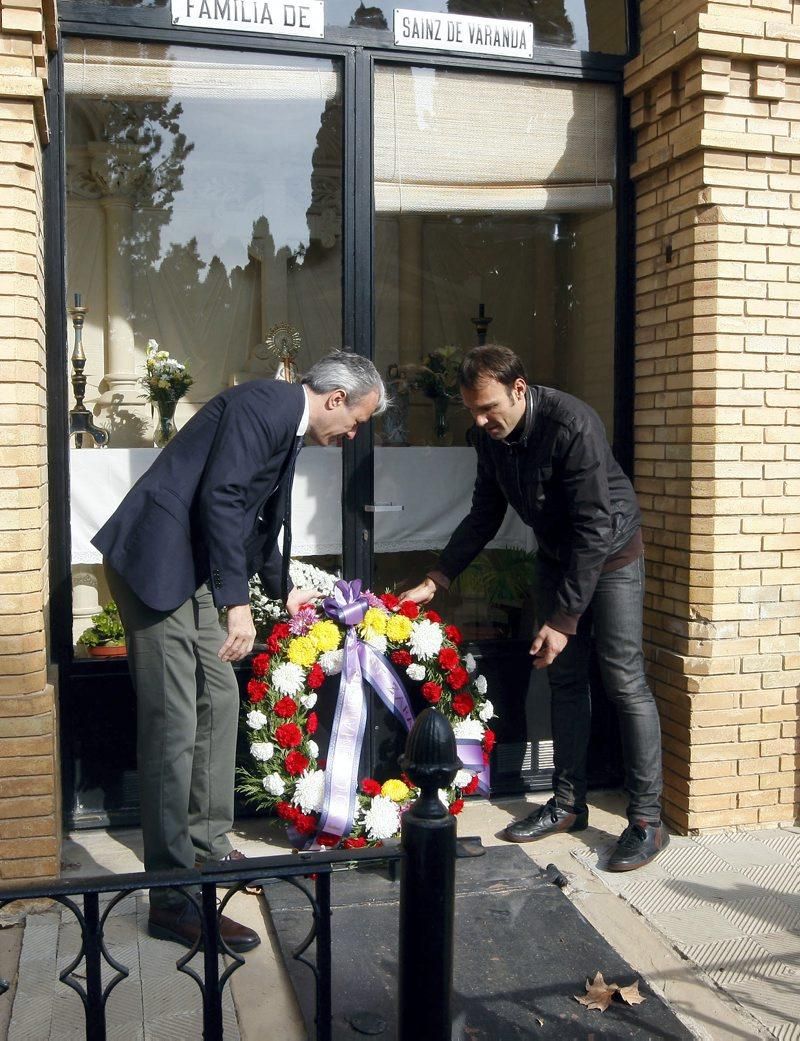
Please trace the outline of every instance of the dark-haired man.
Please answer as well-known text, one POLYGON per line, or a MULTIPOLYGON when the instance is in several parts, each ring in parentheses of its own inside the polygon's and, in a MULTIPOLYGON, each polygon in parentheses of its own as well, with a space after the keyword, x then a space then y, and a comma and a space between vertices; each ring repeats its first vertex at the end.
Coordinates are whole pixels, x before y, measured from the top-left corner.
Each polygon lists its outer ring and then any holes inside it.
POLYGON ((439 586, 446 588, 497 533, 509 504, 533 530, 538 544, 537 585, 538 628, 530 648, 534 668, 547 668, 551 692, 554 751, 553 798, 523 819, 510 824, 504 834, 509 841, 528 842, 558 831, 582 831, 588 824, 586 761, 590 727, 589 652, 592 638, 606 692, 617 708, 622 736, 629 822, 607 864, 610 871, 632 870, 650 862, 669 841, 661 820, 661 753, 659 716, 645 677, 642 646, 643 558, 639 511, 632 486, 611 453, 600 417, 587 404, 568 394, 543 386, 529 385, 520 359, 507 347, 487 345, 468 352, 458 373, 462 398, 474 419, 478 469, 470 512, 458 526, 432 572, 406 596, 421 604, 431 600, 439 586))

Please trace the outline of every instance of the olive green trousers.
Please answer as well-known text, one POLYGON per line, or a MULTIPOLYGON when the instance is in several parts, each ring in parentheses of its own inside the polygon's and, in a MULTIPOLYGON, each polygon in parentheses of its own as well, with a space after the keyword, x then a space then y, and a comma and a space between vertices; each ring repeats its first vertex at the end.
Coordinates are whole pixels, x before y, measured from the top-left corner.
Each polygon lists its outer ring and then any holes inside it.
MULTIPOLYGON (((129 666, 137 698, 137 753, 145 870, 154 871, 193 867, 196 859, 218 859, 232 850, 228 834, 233 822, 234 775, 239 702, 238 688, 231 664, 220 662, 217 654, 225 638, 208 585, 201 586, 194 595, 172 612, 158 612, 146 606, 119 575, 106 564, 106 577, 125 629, 129 666)), ((184 899, 172 889, 153 889, 150 903, 159 906, 179 906, 184 899)))

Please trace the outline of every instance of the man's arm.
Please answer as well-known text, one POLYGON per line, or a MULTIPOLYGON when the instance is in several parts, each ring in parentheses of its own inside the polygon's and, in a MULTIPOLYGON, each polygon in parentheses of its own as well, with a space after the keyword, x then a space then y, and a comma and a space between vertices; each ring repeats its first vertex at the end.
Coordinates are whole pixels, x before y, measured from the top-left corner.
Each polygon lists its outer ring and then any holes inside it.
POLYGON ((219 607, 234 605, 244 606, 249 603, 248 572, 244 541, 251 532, 245 530, 246 507, 249 490, 276 452, 288 453, 291 443, 291 420, 276 424, 268 418, 266 409, 260 408, 261 400, 253 395, 241 395, 230 399, 222 414, 198 493, 198 518, 208 553, 208 567, 215 604, 219 607))
POLYGON ((587 609, 608 554, 612 536, 612 520, 606 461, 607 447, 603 433, 590 428, 563 432, 564 444, 561 457, 560 480, 571 528, 571 552, 556 591, 555 607, 547 621, 548 627, 568 635, 575 634, 580 617, 587 609))

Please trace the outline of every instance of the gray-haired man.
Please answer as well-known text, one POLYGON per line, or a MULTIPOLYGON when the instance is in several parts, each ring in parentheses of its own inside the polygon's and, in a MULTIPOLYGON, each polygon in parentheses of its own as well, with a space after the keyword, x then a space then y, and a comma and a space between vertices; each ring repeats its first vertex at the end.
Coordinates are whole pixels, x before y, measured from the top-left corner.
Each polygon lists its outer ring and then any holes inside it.
MULTIPOLYGON (((320 446, 355 437, 358 427, 386 407, 385 391, 379 373, 367 359, 337 351, 315 364, 299 385, 258 379, 224 391, 207 403, 169 443, 92 541, 102 551, 108 581, 125 627, 131 673, 137 694, 137 745, 145 867, 149 871, 190 868, 203 861, 242 858, 227 839, 233 817, 234 765, 239 699, 232 664, 252 651, 255 631, 249 604, 248 579, 257 572, 268 594, 283 597, 291 615, 316 594, 313 590, 288 589, 288 560, 282 561, 276 536, 287 518, 296 456, 305 433, 320 446), (227 607, 227 635, 219 627, 218 608, 227 607)), ((200 932, 200 920, 192 904, 174 890, 154 889, 150 895, 149 933, 192 947, 200 932)), ((223 939, 233 950, 246 951, 259 944, 257 933, 223 916, 220 926, 223 939)))

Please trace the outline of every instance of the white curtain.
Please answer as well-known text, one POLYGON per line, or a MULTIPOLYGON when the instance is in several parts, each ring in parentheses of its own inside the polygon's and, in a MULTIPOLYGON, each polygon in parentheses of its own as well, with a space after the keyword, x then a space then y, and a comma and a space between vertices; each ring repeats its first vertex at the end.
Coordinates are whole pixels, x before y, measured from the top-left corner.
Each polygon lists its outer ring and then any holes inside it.
POLYGON ((385 213, 587 211, 611 207, 615 174, 616 104, 614 88, 608 85, 489 74, 377 66, 374 86, 375 108, 374 174, 376 211, 385 213))

